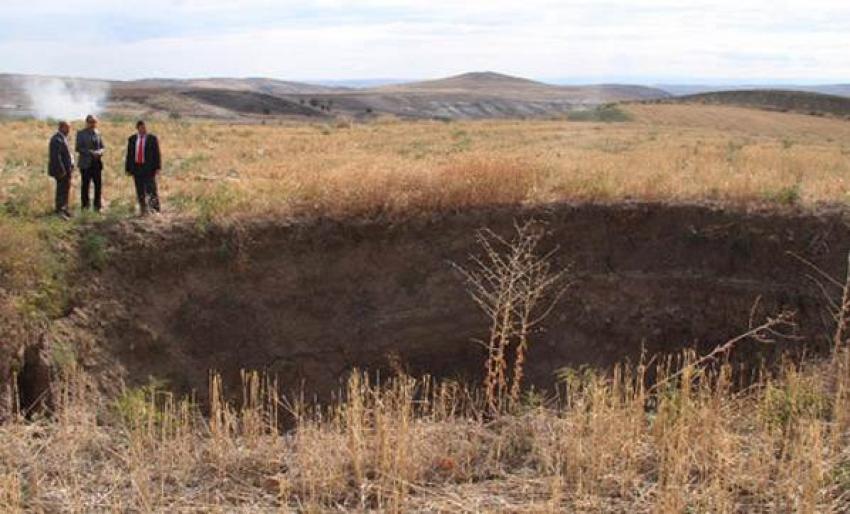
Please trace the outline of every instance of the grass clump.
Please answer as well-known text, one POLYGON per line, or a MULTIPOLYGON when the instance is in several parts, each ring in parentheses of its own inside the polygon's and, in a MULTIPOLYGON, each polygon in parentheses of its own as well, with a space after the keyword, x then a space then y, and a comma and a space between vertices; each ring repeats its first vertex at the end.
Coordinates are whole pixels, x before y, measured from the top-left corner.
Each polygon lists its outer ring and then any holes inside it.
POLYGON ((103 235, 93 231, 86 231, 81 237, 79 245, 80 257, 81 265, 85 268, 97 270, 103 270, 108 262, 108 239, 103 235))
POLYGON ((587 122, 608 123, 625 122, 633 120, 632 116, 615 104, 608 104, 589 109, 572 111, 567 116, 567 120, 575 122, 587 122))
POLYGON ((800 183, 795 183, 795 184, 781 188, 773 193, 766 194, 766 199, 771 202, 780 205, 791 206, 798 205, 801 201, 801 187, 800 183))

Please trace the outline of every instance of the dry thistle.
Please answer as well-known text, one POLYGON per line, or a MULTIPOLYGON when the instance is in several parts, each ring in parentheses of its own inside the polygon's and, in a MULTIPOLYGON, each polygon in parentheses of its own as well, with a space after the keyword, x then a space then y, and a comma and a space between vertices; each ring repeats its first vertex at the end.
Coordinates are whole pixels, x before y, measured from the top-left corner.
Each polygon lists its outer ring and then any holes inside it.
POLYGON ((531 220, 522 223, 514 222, 515 235, 508 241, 489 229, 478 230, 476 240, 483 252, 483 256, 470 256, 471 266, 465 267, 452 263, 465 279, 472 298, 490 320, 490 338, 482 344, 488 349, 485 364, 484 392, 486 401, 492 413, 498 413, 519 400, 524 368, 530 337, 535 328, 543 322, 569 287, 566 270, 553 270, 551 260, 558 247, 540 255, 539 247, 545 233, 538 222, 531 220))

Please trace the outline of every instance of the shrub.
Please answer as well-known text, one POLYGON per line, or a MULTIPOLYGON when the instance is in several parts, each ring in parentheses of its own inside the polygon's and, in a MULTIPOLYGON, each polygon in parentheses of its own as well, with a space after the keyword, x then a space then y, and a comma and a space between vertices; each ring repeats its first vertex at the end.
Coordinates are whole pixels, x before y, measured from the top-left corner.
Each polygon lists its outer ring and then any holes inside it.
POLYGON ((567 114, 568 121, 583 122, 600 122, 605 123, 624 122, 631 121, 632 117, 615 104, 608 104, 590 109, 573 111, 567 114))
POLYGON ((80 245, 81 266, 97 270, 103 270, 107 263, 108 259, 107 246, 108 248, 108 242, 107 238, 99 233, 88 231, 81 236, 80 245))

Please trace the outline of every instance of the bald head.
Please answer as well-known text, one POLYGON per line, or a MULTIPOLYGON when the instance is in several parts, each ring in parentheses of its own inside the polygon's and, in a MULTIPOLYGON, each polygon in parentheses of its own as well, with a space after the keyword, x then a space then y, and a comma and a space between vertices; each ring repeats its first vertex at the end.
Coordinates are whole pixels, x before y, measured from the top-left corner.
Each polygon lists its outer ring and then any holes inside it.
POLYGON ((64 121, 60 121, 58 124, 58 131, 64 135, 67 136, 70 132, 70 126, 68 122, 64 121))

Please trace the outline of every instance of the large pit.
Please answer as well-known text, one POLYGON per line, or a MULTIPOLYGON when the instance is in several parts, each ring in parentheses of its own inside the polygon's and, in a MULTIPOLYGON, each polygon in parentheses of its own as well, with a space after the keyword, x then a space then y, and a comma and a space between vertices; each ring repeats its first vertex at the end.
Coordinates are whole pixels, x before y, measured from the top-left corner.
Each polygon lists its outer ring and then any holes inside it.
MULTIPOLYGON (((535 218, 548 224, 547 247, 559 246, 555 266, 572 266, 574 284, 533 340, 527 368, 530 381, 541 387, 551 384, 556 368, 586 364, 602 367, 640 354, 642 347, 649 353, 670 352, 686 347, 710 348, 746 330, 754 303, 760 296, 759 317, 790 307, 798 313, 799 332, 810 349, 826 344, 831 328, 823 297, 807 276, 809 270, 788 252, 795 253, 836 276, 843 276, 850 240, 843 214, 838 210, 815 213, 729 210, 707 206, 676 206, 656 204, 560 205, 532 208, 492 208, 427 215, 401 221, 267 220, 203 230, 192 224, 131 223, 103 228, 111 243, 109 267, 95 274, 92 289, 80 297, 75 323, 92 332, 90 347, 104 349, 109 358, 92 365, 137 385, 155 377, 179 392, 206 393, 209 370, 218 370, 234 386, 242 369, 262 370, 277 377, 284 390, 302 389, 321 398, 336 390, 352 368, 389 369, 390 360, 401 362, 410 372, 474 378, 481 371, 483 350, 472 341, 487 334, 487 321, 469 297, 451 262, 463 263, 477 250, 473 234, 482 226, 509 236, 515 219, 535 218)), ((739 350, 752 358, 771 357, 794 346, 748 343, 739 350)))

